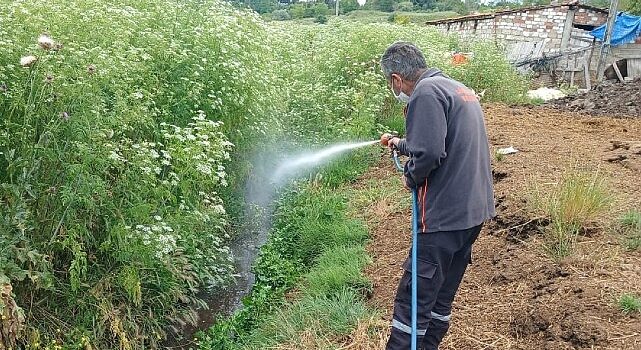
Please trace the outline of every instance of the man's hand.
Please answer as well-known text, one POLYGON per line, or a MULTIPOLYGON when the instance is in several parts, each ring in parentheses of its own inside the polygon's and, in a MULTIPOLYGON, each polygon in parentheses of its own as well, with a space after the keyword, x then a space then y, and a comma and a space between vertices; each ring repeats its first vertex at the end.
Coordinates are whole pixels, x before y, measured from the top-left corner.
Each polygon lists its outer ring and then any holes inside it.
POLYGON ((388 148, 393 149, 397 147, 400 140, 400 138, 388 133, 384 133, 381 137, 381 144, 388 147, 388 148))
POLYGON ((409 191, 410 189, 411 191, 411 189, 408 184, 407 179, 405 175, 402 175, 401 177, 401 181, 405 189, 409 191))

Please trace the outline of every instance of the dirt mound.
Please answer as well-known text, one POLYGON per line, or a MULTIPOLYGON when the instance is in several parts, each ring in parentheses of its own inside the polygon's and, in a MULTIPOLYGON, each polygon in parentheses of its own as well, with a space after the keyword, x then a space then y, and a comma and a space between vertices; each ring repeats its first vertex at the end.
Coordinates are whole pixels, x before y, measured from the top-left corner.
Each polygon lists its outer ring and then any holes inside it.
POLYGON ((584 113, 592 115, 605 115, 615 117, 641 117, 641 77, 634 80, 635 81, 624 83, 617 83, 609 81, 604 82, 585 94, 573 95, 560 99, 552 101, 551 105, 565 110, 584 113))

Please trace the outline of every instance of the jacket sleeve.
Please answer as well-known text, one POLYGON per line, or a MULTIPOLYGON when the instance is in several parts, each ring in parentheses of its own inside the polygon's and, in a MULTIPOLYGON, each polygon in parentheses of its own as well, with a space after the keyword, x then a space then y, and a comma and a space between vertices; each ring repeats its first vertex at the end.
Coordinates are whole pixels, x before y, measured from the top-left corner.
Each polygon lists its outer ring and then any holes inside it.
POLYGON ((447 130, 446 111, 447 107, 445 103, 435 95, 430 93, 417 96, 409 105, 406 123, 406 138, 404 147, 411 157, 405 165, 404 172, 409 187, 414 188, 423 183, 432 171, 440 166, 441 162, 447 155, 445 149, 445 142, 447 134, 447 130))
POLYGON ((410 154, 407 148, 407 142, 405 138, 401 139, 400 139, 397 145, 397 148, 400 154, 405 156, 409 156, 410 154))

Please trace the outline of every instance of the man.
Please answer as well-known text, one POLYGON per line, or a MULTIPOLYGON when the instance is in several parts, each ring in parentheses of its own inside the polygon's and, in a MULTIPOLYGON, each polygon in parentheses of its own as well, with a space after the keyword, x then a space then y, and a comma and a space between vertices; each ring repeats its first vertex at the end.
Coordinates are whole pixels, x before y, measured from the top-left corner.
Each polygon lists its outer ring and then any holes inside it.
MULTIPOLYGON (((473 91, 434 68, 428 69, 421 51, 410 43, 397 41, 387 49, 381 60, 382 70, 394 95, 406 104, 406 138, 402 139, 386 134, 381 137, 389 146, 398 148, 400 153, 410 157, 404 168, 403 182, 406 188, 416 189, 418 196, 418 229, 417 282, 418 288, 417 337, 419 348, 429 350, 437 349, 448 329, 452 303, 467 266, 471 261, 471 250, 484 222, 495 215, 489 150, 482 109, 473 91)), ((405 271, 399 284, 395 301, 391 335, 387 345, 388 350, 405 350, 410 348, 411 336, 411 261, 409 256, 403 266, 405 271)))

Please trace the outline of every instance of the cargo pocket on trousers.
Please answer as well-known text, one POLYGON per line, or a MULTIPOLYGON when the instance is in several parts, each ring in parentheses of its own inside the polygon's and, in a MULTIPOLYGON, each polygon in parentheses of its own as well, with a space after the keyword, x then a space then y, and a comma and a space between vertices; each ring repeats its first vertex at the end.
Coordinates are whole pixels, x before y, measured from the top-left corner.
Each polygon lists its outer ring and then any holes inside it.
MULTIPOLYGON (((417 289, 417 295, 420 299, 428 297, 431 293, 432 288, 433 284, 433 280, 438 268, 438 264, 429 261, 423 260, 419 258, 417 261, 418 270, 417 271, 417 289)), ((404 270, 411 276, 411 260, 412 259, 408 258, 403 265, 404 270)), ((406 290, 411 293, 411 277, 409 277, 406 286, 406 290)))

